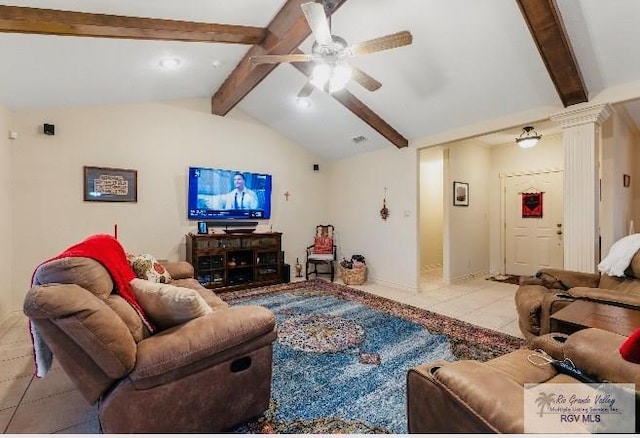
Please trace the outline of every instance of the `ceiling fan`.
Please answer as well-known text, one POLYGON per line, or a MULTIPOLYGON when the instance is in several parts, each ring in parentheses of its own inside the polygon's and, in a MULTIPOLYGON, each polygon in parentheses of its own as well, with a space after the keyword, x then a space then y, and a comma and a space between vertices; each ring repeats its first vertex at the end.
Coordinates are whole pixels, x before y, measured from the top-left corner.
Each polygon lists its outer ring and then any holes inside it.
POLYGON ((349 64, 347 60, 352 57, 374 53, 408 45, 412 43, 412 34, 408 31, 403 31, 350 45, 342 38, 331 33, 331 25, 330 20, 325 13, 325 7, 330 11, 333 5, 331 0, 326 0, 324 4, 315 2, 303 3, 301 7, 315 40, 310 54, 298 53, 279 55, 260 55, 249 58, 252 64, 268 64, 286 62, 316 62, 312 76, 299 92, 298 97, 303 98, 308 97, 316 87, 331 93, 342 89, 351 78, 356 82, 369 91, 375 91, 381 87, 381 83, 363 71, 349 64))

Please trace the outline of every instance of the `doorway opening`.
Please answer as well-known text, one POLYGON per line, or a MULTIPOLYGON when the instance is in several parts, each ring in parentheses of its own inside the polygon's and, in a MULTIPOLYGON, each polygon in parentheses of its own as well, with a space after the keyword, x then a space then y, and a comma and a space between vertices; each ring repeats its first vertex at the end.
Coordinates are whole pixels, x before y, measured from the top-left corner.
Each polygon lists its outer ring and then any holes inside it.
POLYGON ((420 211, 419 218, 419 233, 420 287, 421 291, 437 289, 444 285, 443 274, 444 208, 444 151, 440 146, 421 150, 419 154, 419 205, 420 211))

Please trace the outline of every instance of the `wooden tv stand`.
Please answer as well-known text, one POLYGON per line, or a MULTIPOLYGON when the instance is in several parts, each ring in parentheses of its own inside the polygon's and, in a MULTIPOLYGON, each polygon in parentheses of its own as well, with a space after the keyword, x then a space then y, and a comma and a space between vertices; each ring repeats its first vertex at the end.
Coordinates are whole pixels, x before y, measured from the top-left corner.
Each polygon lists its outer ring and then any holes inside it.
POLYGON ((270 232, 266 233, 233 233, 201 235, 190 233, 186 237, 186 260, 193 265, 195 278, 206 288, 227 291, 282 283, 282 272, 281 239, 282 233, 270 232))

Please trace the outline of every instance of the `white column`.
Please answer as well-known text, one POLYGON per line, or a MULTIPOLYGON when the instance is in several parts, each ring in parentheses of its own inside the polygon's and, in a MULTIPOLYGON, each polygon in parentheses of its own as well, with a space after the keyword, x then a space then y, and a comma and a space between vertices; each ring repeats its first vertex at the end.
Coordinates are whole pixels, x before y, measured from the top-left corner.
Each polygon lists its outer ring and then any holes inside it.
POLYGON ((599 167, 598 152, 601 141, 600 126, 610 115, 612 111, 608 104, 603 104, 567 110, 549 117, 551 120, 560 124, 563 130, 564 164, 564 269, 592 273, 596 272, 598 251, 599 201, 599 167))

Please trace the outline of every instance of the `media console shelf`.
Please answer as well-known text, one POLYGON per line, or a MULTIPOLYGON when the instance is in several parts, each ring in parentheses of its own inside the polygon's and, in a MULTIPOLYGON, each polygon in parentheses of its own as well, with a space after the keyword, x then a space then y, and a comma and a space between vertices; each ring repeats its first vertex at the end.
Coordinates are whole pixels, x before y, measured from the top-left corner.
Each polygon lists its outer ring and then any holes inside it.
POLYGON ((206 288, 232 290, 282 283, 281 233, 269 232, 267 233, 234 233, 201 235, 189 233, 186 237, 186 260, 193 265, 195 278, 206 288))

